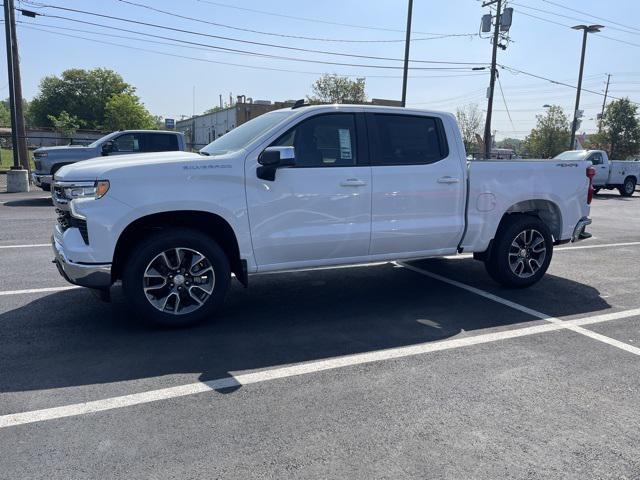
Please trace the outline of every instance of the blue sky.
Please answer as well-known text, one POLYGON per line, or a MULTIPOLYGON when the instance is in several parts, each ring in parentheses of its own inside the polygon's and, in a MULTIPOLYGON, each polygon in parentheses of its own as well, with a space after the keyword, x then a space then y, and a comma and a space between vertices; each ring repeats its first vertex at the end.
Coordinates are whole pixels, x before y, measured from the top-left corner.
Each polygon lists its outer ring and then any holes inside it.
MULTIPOLYGON (((309 93, 312 82, 323 72, 366 77, 368 97, 398 99, 401 94, 401 68, 384 69, 323 64, 319 61, 400 67, 402 62, 348 57, 296 51, 187 34, 49 8, 37 8, 30 2, 16 0, 16 5, 49 15, 56 15, 176 39, 234 49, 298 58, 303 62, 216 51, 206 47, 174 46, 174 42, 45 16, 33 19, 20 16, 19 37, 25 98, 34 97, 41 78, 71 68, 107 67, 115 70, 136 87, 139 96, 152 113, 173 118, 192 114, 194 86, 196 114, 219 103, 219 94, 244 94, 255 99, 281 100, 302 98, 309 93), (164 42, 160 45, 121 36, 164 42), (259 68, 226 65, 213 62, 231 63, 259 68), (63 30, 59 27, 103 34, 63 30), (85 38, 68 38, 58 33, 85 38), (113 43, 108 45, 90 39, 113 43)), ((402 59, 404 31, 406 20, 405 0, 322 0, 276 0, 269 2, 253 0, 130 0, 137 3, 218 24, 285 35, 321 38, 325 40, 311 40, 260 34, 211 25, 153 11, 118 0, 38 0, 43 4, 77 9, 214 35, 298 48, 402 59), (377 43, 362 40, 389 41, 377 43)), ((583 88, 603 92, 607 72, 612 74, 610 93, 640 102, 640 3, 636 0, 520 0, 507 3, 515 10, 510 43, 506 51, 499 51, 498 62, 510 67, 576 85, 582 33, 525 14, 567 25, 596 22, 607 26, 602 33, 589 36, 583 88)), ((427 61, 488 63, 491 51, 490 40, 477 37, 480 17, 489 10, 475 0, 414 0, 413 38, 422 39, 438 34, 472 34, 467 36, 417 40, 411 46, 411 59, 427 61)), ((559 104, 571 113, 576 90, 502 69, 500 79, 511 118, 510 122, 499 89, 495 101, 494 128, 499 139, 507 136, 524 137, 535 124, 535 114, 543 112, 542 104, 559 104)), ((469 70, 473 65, 414 63, 414 67, 457 68, 461 70, 411 70, 408 92, 408 106, 453 111, 464 104, 475 103, 485 110, 488 74, 469 70)), ((586 113, 582 131, 594 132, 596 123, 592 119, 601 110, 602 96, 584 92, 581 103, 586 113)), ((0 73, 6 79, 6 68, 3 63, 0 73)))

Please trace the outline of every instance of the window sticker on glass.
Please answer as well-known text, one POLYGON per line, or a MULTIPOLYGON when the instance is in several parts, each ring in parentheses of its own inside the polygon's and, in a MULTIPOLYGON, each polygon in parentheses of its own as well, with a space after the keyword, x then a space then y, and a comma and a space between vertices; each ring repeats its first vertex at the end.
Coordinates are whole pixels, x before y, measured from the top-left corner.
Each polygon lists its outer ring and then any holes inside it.
POLYGON ((344 160, 352 160, 352 151, 351 138, 349 129, 338 129, 340 149, 340 158, 344 160))

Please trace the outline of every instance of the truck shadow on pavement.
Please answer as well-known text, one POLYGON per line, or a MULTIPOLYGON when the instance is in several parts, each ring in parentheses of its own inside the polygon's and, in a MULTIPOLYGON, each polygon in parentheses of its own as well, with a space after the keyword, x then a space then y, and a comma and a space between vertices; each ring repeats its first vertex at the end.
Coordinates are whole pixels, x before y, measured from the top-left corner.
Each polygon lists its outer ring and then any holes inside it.
MULTIPOLYGON (((178 330, 158 329, 136 322, 116 287, 112 304, 101 303, 85 290, 71 290, 48 295, 0 315, 0 392, 18 392, 110 383, 192 373, 201 381, 227 377, 239 372, 441 340, 457 335, 473 335, 528 325, 541 320, 404 268, 387 264, 362 268, 348 268, 252 277, 249 290, 234 285, 219 317, 194 328, 178 330)), ((534 295, 573 296, 577 299, 565 305, 563 314, 582 314, 610 308, 594 288, 562 278, 550 276, 529 292, 534 295)), ((475 269, 474 260, 457 260, 453 266, 475 269)), ((186 377, 177 383, 191 383, 194 378, 186 377)), ((553 305, 548 305, 547 312, 555 315, 553 305)), ((473 270, 467 277, 473 279, 473 270)))
POLYGON ((42 197, 40 198, 31 198, 15 200, 7 201, 4 204, 4 206, 9 207, 52 207, 53 205, 52 201, 50 197, 42 197))

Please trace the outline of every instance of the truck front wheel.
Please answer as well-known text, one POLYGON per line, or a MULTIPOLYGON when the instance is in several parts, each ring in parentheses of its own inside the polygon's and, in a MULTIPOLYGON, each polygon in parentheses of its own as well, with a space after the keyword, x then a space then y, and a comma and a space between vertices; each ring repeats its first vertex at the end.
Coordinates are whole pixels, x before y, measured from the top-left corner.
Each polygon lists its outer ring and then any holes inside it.
POLYGON ((620 195, 626 197, 630 197, 634 194, 636 186, 636 182, 635 178, 631 177, 627 177, 624 182, 623 186, 619 188, 620 195))
POLYGON ((504 286, 512 288, 524 288, 532 285, 539 281, 547 270, 550 263, 553 251, 553 242, 551 234, 545 223, 538 218, 530 215, 514 215, 505 220, 499 229, 490 252, 485 260, 485 266, 490 276, 496 281, 504 286))
POLYGON ((173 327, 189 326, 211 317, 222 305, 230 283, 230 271, 229 262, 225 254, 212 238, 195 230, 180 228, 181 229, 161 230, 144 239, 129 255, 123 270, 122 282, 124 294, 140 316, 145 320, 158 325, 173 327))

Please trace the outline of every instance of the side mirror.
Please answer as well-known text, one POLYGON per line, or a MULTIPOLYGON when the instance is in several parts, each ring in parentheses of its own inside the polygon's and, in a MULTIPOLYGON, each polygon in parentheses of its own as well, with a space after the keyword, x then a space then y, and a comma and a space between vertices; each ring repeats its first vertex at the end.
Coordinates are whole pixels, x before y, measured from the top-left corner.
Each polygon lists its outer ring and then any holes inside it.
POLYGON ((287 167, 295 166, 295 152, 294 147, 287 146, 268 147, 262 152, 258 158, 258 162, 260 165, 257 170, 257 176, 263 180, 274 181, 275 179, 275 173, 277 169, 287 167))
POLYGON ((102 155, 105 156, 114 151, 114 145, 113 141, 106 141, 102 146, 102 155))

